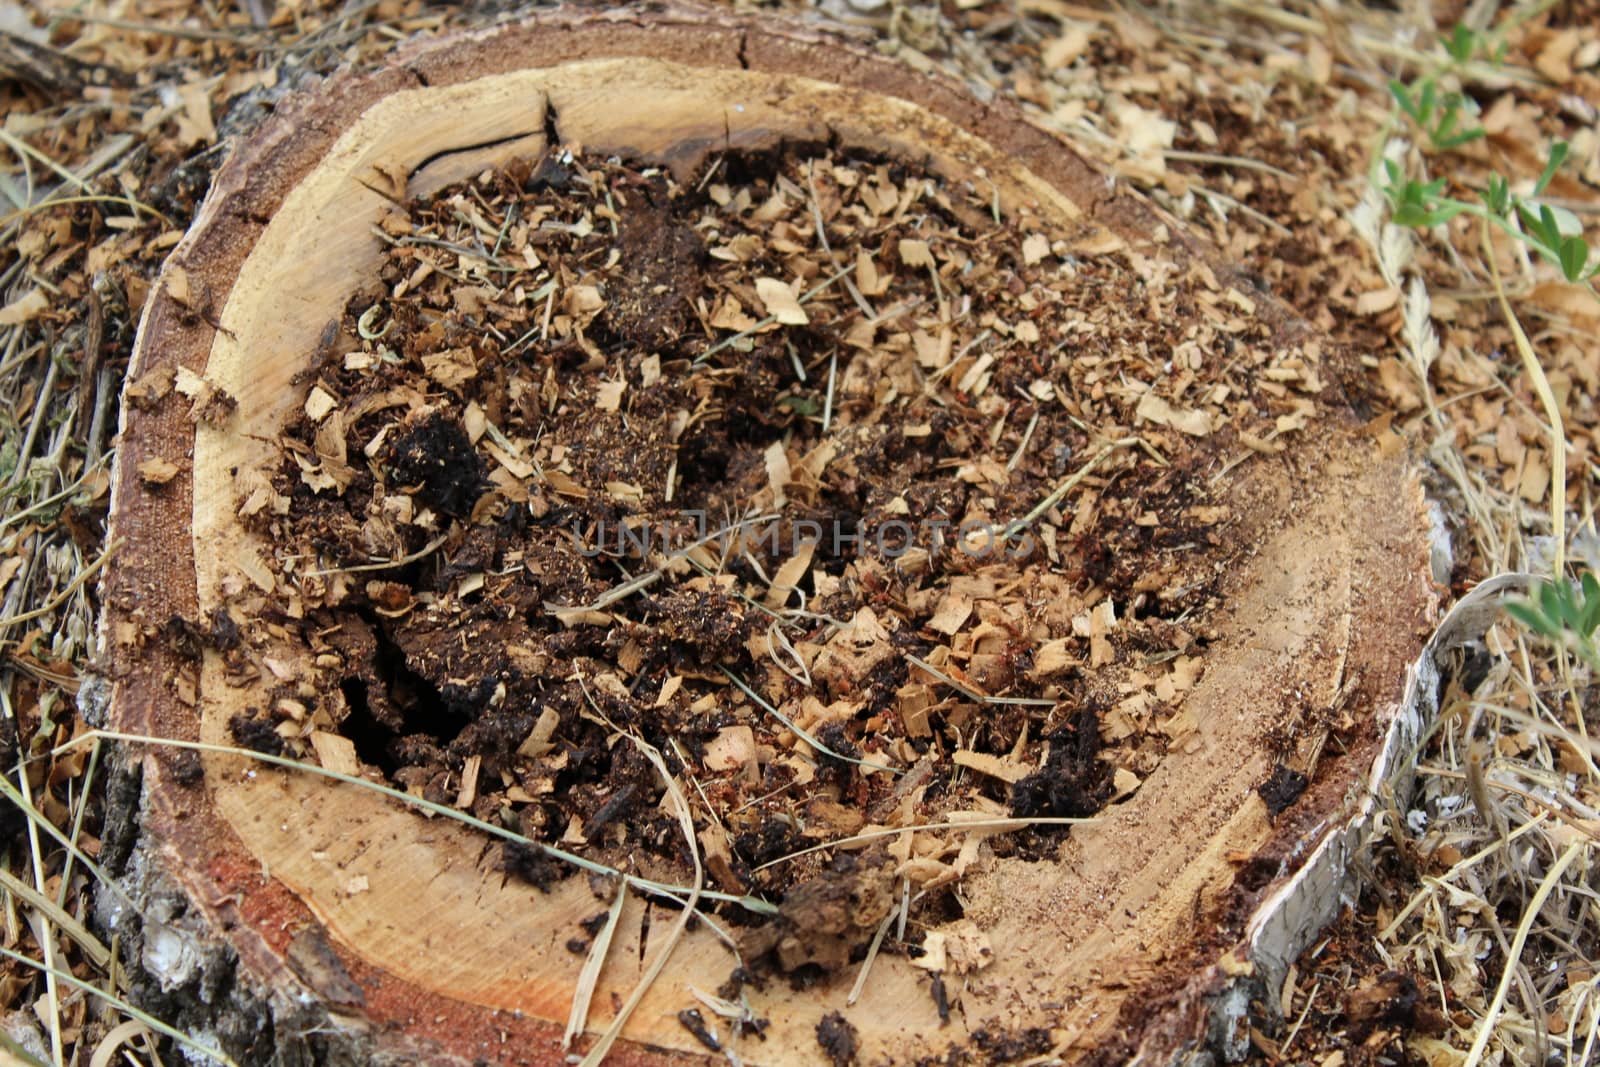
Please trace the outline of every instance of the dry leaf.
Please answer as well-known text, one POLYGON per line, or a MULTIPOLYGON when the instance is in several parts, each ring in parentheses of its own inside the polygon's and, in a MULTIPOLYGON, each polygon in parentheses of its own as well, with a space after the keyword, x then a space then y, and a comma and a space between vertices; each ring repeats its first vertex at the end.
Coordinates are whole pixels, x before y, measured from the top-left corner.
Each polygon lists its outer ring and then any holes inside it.
POLYGON ((1306 61, 1308 70, 1314 82, 1320 85, 1327 85, 1330 81, 1333 69, 1333 57, 1329 49, 1317 38, 1313 37, 1308 40, 1306 61))
POLYGON ((1388 287, 1386 288, 1362 293, 1357 297, 1355 307, 1357 314, 1372 315, 1387 311, 1396 306, 1400 295, 1399 287, 1388 287))
POLYGON ((1089 614, 1089 634, 1091 641, 1090 666, 1097 668, 1112 662, 1114 652, 1107 636, 1116 629, 1117 623, 1113 601, 1108 598, 1094 607, 1089 614))
POLYGON ((800 541, 796 554, 784 562, 773 575, 772 583, 762 600, 774 610, 785 606, 799 583, 810 569, 817 542, 811 539, 800 541))
POLYGON ((1126 243, 1121 236, 1107 229, 1101 228, 1094 228, 1071 242, 1070 246, 1072 250, 1080 255, 1091 256, 1109 255, 1120 251, 1126 247, 1126 243))
POLYGON ((238 553, 234 562, 256 587, 265 593, 272 593, 277 585, 273 571, 254 551, 245 550, 238 553))
POLYGON ((959 749, 953 755, 953 761, 956 765, 973 770, 981 774, 1014 784, 1030 774, 1030 768, 1019 765, 1006 758, 967 749, 959 749))
POLYGON ((1552 35, 1534 59, 1534 66, 1540 73, 1557 85, 1563 85, 1572 79, 1573 73, 1570 61, 1582 40, 1576 29, 1568 28, 1552 35))
POLYGON ((1072 642, 1066 638, 1058 638, 1041 644, 1035 652, 1029 674, 1034 679, 1043 678, 1080 664, 1072 654, 1072 642))
MULTIPOLYGON (((522 456, 502 448, 492 440, 482 441, 483 448, 515 479, 519 481, 530 478, 535 473, 535 467, 522 456)), ((551 474, 556 474, 560 472, 547 472, 547 476, 551 474)))
POLYGON ((520 756, 537 759, 544 757, 554 750, 556 746, 552 739, 560 722, 559 713, 552 707, 546 704, 528 737, 522 742, 517 751, 520 756))
POLYGON ((957 632, 971 615, 973 608, 973 598, 963 593, 949 592, 944 595, 934 615, 927 624, 928 628, 951 637, 957 632))
POLYGON ((731 294, 724 294, 713 309, 708 321, 709 325, 714 328, 742 332, 752 329, 757 326, 758 320, 749 315, 735 297, 731 294))

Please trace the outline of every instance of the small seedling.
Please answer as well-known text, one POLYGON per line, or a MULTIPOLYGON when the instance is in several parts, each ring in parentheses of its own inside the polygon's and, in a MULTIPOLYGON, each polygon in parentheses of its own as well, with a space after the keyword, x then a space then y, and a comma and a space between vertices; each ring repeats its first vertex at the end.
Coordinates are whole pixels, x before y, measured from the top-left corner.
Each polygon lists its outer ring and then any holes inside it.
POLYGON ((1458 128, 1463 115, 1475 116, 1479 113, 1476 102, 1457 90, 1440 91, 1439 84, 1441 78, 1466 65, 1480 49, 1482 42, 1480 35, 1465 25, 1458 24, 1442 42, 1450 61, 1408 84, 1391 78, 1388 88, 1399 109, 1426 134, 1433 149, 1439 151, 1452 149, 1484 137, 1487 132, 1480 126, 1458 128))
MULTIPOLYGON (((1509 179, 1492 173, 1475 201, 1448 195, 1446 178, 1427 180, 1410 177, 1396 161, 1383 159, 1386 182, 1381 189, 1392 205, 1395 225, 1428 229, 1465 214, 1485 220, 1559 267, 1566 281, 1588 285, 1600 268, 1600 262, 1590 266, 1588 246, 1575 216, 1538 201, 1569 154, 1566 142, 1554 142, 1542 172, 1528 197, 1513 192, 1509 179)), ((1434 152, 1448 151, 1485 137, 1483 126, 1461 126, 1463 116, 1477 116, 1477 104, 1458 90, 1440 90, 1440 81, 1468 63, 1486 45, 1483 36, 1460 24, 1443 41, 1448 61, 1408 83, 1393 79, 1388 86, 1397 110, 1421 132, 1434 152)), ((1491 60, 1497 63, 1502 46, 1491 51, 1491 60)))
MULTIPOLYGON (((1483 252, 1497 297, 1534 391, 1544 409, 1550 433, 1551 471, 1551 524, 1558 546, 1554 570, 1560 576, 1565 532, 1566 447, 1563 417, 1541 363, 1507 298, 1491 242, 1491 229, 1497 229, 1558 267, 1566 281, 1580 285, 1599 300, 1592 280, 1600 270, 1600 263, 1591 265, 1581 222, 1568 211, 1540 201, 1570 152, 1566 142, 1553 143, 1539 175, 1527 194, 1516 192, 1510 179, 1492 171, 1473 199, 1450 196, 1447 178, 1428 178, 1426 156, 1416 164, 1420 174, 1415 177, 1385 150, 1381 155, 1382 174, 1374 167, 1373 182, 1390 203, 1394 225, 1430 229, 1463 215, 1478 219, 1483 252)), ((1461 115, 1476 113, 1475 105, 1457 90, 1439 92, 1440 79, 1460 75, 1473 56, 1484 53, 1494 65, 1501 61, 1505 44, 1502 35, 1483 35, 1459 25, 1443 41, 1446 57, 1408 84, 1393 80, 1389 86, 1397 114, 1391 117, 1392 125, 1407 120, 1420 130, 1434 150, 1449 150, 1483 136, 1481 127, 1460 128, 1461 115)))
POLYGON ((1443 178, 1424 181, 1408 177, 1397 163, 1386 158, 1383 163, 1387 183, 1381 190, 1391 203, 1395 225, 1429 229, 1464 213, 1485 220, 1559 267, 1566 281, 1587 286, 1600 269, 1600 262, 1589 264, 1589 245, 1579 233, 1581 226, 1570 214, 1538 201, 1569 151, 1565 141, 1553 144, 1544 171, 1531 196, 1525 197, 1513 192, 1507 179, 1497 174, 1490 175, 1476 202, 1452 197, 1445 192, 1447 181, 1443 178))
POLYGON ((1432 77, 1423 79, 1414 88, 1394 79, 1389 82, 1389 89, 1401 111, 1426 133, 1434 150, 1448 150, 1484 137, 1486 132, 1480 125, 1458 130, 1458 124, 1463 114, 1477 116, 1477 106, 1471 99, 1456 91, 1439 94, 1436 81, 1432 77))
POLYGON ((1544 580, 1530 600, 1508 604, 1506 610, 1510 615, 1529 629, 1569 649, 1596 671, 1600 671, 1600 645, 1596 641, 1596 632, 1600 627, 1600 581, 1592 571, 1584 572, 1578 584, 1562 580, 1544 580))

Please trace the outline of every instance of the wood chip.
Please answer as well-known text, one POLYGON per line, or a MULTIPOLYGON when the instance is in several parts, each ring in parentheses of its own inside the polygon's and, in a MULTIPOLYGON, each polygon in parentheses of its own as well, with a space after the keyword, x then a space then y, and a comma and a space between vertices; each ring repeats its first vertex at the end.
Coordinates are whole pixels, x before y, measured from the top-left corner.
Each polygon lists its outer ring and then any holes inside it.
POLYGON ((1135 413, 1141 419, 1178 430, 1191 436, 1204 437, 1213 432, 1210 414, 1201 410, 1187 410, 1175 408, 1166 401, 1153 393, 1147 392, 1141 397, 1135 413))
POLYGON ((627 385, 626 380, 604 381, 597 387, 595 403, 597 410, 612 412, 618 411, 621 405, 621 401, 627 385))
POLYGON ((959 749, 953 754, 952 759, 955 764, 1001 780, 1010 783, 1019 781, 1030 773, 1031 768, 1018 765, 1006 758, 965 749, 959 749))
POLYGON ((918 268, 923 267, 932 268, 936 265, 928 243, 924 240, 914 239, 900 239, 897 244, 898 253, 902 263, 909 267, 918 268))
POLYGON ((972 613, 974 602, 971 596, 956 592, 950 592, 943 596, 934 615, 929 620, 926 627, 950 637, 960 630, 972 613))
POLYGON ((769 277, 759 277, 755 283, 758 296, 766 307, 767 314, 783 325, 806 325, 810 320, 800 303, 794 290, 778 279, 769 277))
POLYGON ((779 609, 790 603, 797 588, 810 569, 817 545, 816 541, 806 540, 799 547, 796 553, 784 562, 774 573, 772 583, 762 601, 772 608, 779 609))
POLYGON ((546 705, 541 711, 540 715, 528 737, 520 744, 517 751, 519 755, 541 760, 555 749, 553 738, 560 723, 560 715, 553 707, 546 705))
POLYGON ((478 368, 471 349, 459 347, 421 356, 421 362, 428 377, 447 389, 457 390, 477 376, 478 368))
POLYGON ((320 422, 332 411, 337 407, 338 401, 319 385, 312 388, 304 404, 304 411, 307 418, 314 422, 320 422))
POLYGON ((172 481, 181 470, 179 466, 166 459, 158 457, 153 457, 140 462, 137 466, 137 470, 142 482, 148 485, 155 486, 164 485, 172 481))
POLYGON ((353 741, 339 734, 321 730, 314 730, 311 735, 311 742, 319 764, 327 770, 350 776, 360 776, 361 766, 353 741))
POLYGON ((21 297, 13 301, 0 310, 0 326, 14 326, 26 323, 43 313, 48 306, 48 299, 43 290, 33 289, 21 297))
POLYGON ((721 729, 705 746, 704 764, 708 771, 723 772, 753 766, 758 757, 753 730, 744 724, 721 729))

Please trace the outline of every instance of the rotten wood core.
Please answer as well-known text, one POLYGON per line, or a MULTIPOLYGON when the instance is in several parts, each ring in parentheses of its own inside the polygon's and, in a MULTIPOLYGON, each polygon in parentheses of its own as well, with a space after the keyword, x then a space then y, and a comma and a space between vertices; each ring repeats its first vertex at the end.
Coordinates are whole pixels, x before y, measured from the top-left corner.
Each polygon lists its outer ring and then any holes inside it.
MULTIPOLYGON (((550 15, 563 35, 514 28, 424 49, 297 126, 293 108, 238 160, 165 276, 140 333, 115 527, 138 543, 108 584, 108 637, 125 661, 113 721, 135 730, 278 751, 379 780, 617 869, 684 885, 686 849, 662 778, 633 739, 655 746, 691 810, 711 889, 767 905, 708 902, 625 1030, 634 1042, 705 1052, 689 987, 742 994, 768 1039, 739 1046, 749 1062, 808 1062, 845 1048, 903 1063, 948 1052, 1098 1055, 1192 1044, 1254 903, 1330 819, 1370 756, 1427 611, 1425 523, 1402 456, 1359 427, 1339 387, 1348 365, 1130 201, 1104 201, 1082 165, 1020 123, 809 34, 696 13, 695 18, 550 15), (1095 817, 1081 826, 904 827, 1014 817, 1095 817), (773 520, 702 544, 690 508, 713 530, 753 512, 773 520), (792 856, 799 849, 881 829, 858 846, 792 856), (866 951, 882 930, 872 972, 853 996, 866 951)), ((460 1057, 487 1055, 496 1033, 562 1018, 614 888, 354 787, 211 755, 203 767, 162 754, 149 761, 150 824, 168 840, 164 861, 229 938, 253 981, 309 984, 337 1014, 400 1023, 388 1041, 460 1057)), ((589 1021, 603 1026, 660 948, 661 906, 625 898, 589 1021)))
MULTIPOLYGON (((880 923, 901 905, 907 919, 886 950, 924 959, 962 909, 955 889, 980 852, 971 832, 886 833, 901 827, 1014 817, 1041 821, 989 840, 996 853, 1051 858, 1070 820, 1132 795, 1172 746, 1195 748, 1198 725, 1182 702, 1203 672, 1221 559, 1240 550, 1213 481, 1232 453, 1209 433, 1228 405, 1260 401, 1204 367, 1214 341, 1143 314, 1140 276, 1117 251, 1001 218, 986 187, 941 182, 899 163, 787 147, 761 156, 724 154, 685 186, 657 167, 579 158, 561 146, 385 215, 381 288, 357 296, 311 364, 277 475, 240 499, 240 514, 280 549, 272 567, 287 598, 232 607, 227 630, 263 613, 300 620, 295 635, 315 664, 229 724, 241 744, 318 759, 348 774, 375 767, 398 787, 619 868, 684 882, 683 839, 657 773, 619 730, 661 749, 698 798, 699 846, 721 891, 782 901, 782 923, 744 940, 747 965, 775 945, 783 970, 857 963, 880 923), (874 903, 825 922, 808 909, 836 875, 874 903), (1123 383, 1174 374, 1190 410, 1123 383), (870 829, 880 835, 853 857, 809 848, 870 829), (1104 436, 1143 417, 1146 435, 1104 436)), ((1335 729, 1354 726, 1341 701, 1272 723, 1281 761, 1308 772, 1335 729)), ((1291 367, 1298 430, 1323 386, 1313 370, 1291 367)), ((543 882, 563 872, 508 844, 506 867, 543 882)), ((258 677, 244 648, 229 650, 243 679, 258 677)))

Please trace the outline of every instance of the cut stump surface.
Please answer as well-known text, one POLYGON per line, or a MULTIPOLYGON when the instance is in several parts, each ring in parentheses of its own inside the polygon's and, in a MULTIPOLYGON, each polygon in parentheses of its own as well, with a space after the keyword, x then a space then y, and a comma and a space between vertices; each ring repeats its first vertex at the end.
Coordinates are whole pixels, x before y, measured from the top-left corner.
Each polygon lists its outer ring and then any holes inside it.
MULTIPOLYGON (((776 973, 744 990, 766 1034, 738 1046, 744 1063, 809 1064, 853 1042, 861 1062, 941 1060, 954 1045, 983 1063, 1013 1051, 1095 1061, 1173 1062, 1219 1039, 1211 1022, 1229 984, 1293 952, 1306 929, 1278 929, 1285 887, 1318 844, 1345 826, 1401 703, 1434 609, 1426 507, 1407 458, 1361 426, 1338 357, 1268 297, 1246 288, 1163 218, 1014 113, 805 26, 674 7, 652 14, 549 12, 523 24, 407 48, 376 74, 340 76, 293 100, 231 157, 146 307, 130 372, 111 523, 117 554, 105 584, 116 730, 231 746, 230 720, 289 695, 310 665, 291 618, 264 610, 243 621, 244 658, 170 640, 174 618, 202 632, 217 613, 284 593, 278 547, 246 529, 240 504, 282 458, 271 443, 307 401, 307 372, 355 292, 373 283, 384 249, 371 232, 390 206, 561 144, 662 166, 689 182, 719 153, 809 143, 903 159, 950 180, 987 182, 999 210, 1067 236, 1082 255, 1122 255, 1155 291, 1181 281, 1200 296, 1168 306, 1176 338, 1202 319, 1250 339, 1235 357, 1245 378, 1267 365, 1280 383, 1319 382, 1314 416, 1269 439, 1248 431, 1244 408, 1217 401, 1219 462, 1207 471, 1230 513, 1226 552, 1195 548, 1215 570, 1216 594, 1203 619, 1205 671, 1182 704, 1187 727, 1133 794, 1071 832, 1053 857, 985 856, 961 883, 966 922, 986 934, 993 962, 942 980, 949 1018, 942 1021, 929 972, 903 952, 880 954, 858 1002, 848 1004, 854 965, 801 989, 776 973), (1299 759, 1312 773, 1303 794, 1283 765, 1299 759), (1319 741, 1298 726, 1342 723, 1319 741)), ((575 928, 603 908, 586 877, 566 877, 544 891, 504 875, 482 835, 359 788, 222 754, 194 758, 154 745, 144 752, 143 846, 272 1012, 302 989, 360 1056, 445 1062, 554 1063, 583 959, 566 948, 575 928)), ((679 1015, 727 979, 734 961, 704 924, 686 935, 628 1023, 613 1062, 688 1062, 711 1055, 679 1015)), ((634 897, 626 905, 590 1011, 590 1030, 602 1029, 642 976, 673 913, 634 897)), ((1180 413, 1152 390, 1138 421, 1153 432, 1179 432, 1180 413)))

